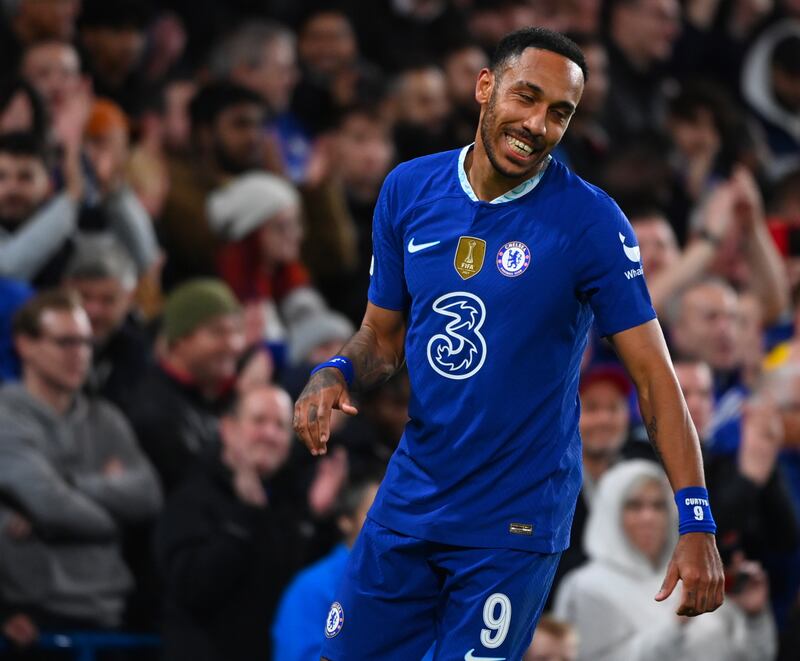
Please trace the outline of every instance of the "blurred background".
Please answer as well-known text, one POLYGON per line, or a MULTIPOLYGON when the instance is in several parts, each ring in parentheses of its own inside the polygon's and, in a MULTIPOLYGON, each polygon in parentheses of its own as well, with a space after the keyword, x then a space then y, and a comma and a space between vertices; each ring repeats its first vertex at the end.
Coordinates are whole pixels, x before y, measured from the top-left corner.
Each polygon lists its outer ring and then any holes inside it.
POLYGON ((636 229, 645 273, 701 443, 728 583, 728 602, 718 613, 688 622, 651 603, 673 544, 673 502, 644 431, 631 385, 605 340, 590 336, 581 383, 584 486, 550 606, 526 659, 800 659, 800 97, 800 2, 796 0, 192 0, 0 0, 0 579, 0 656, 27 659, 317 660, 336 581, 406 421, 409 386, 405 373, 359 398, 359 417, 334 416, 330 454, 315 460, 294 440, 290 414, 312 366, 334 354, 358 327, 367 301, 373 208, 385 176, 398 162, 473 142, 479 114, 474 83, 497 42, 510 31, 535 24, 566 33, 583 48, 590 72, 580 106, 554 156, 616 199, 636 229))

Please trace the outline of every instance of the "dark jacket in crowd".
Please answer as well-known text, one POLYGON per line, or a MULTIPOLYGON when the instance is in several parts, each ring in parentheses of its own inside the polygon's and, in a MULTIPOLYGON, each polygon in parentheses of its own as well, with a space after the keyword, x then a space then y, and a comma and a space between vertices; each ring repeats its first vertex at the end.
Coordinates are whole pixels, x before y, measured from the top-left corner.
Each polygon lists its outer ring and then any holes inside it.
POLYGON ((171 371, 164 365, 154 365, 143 378, 126 411, 133 425, 140 444, 159 474, 166 494, 180 483, 196 457, 216 444, 219 417, 230 403, 231 393, 224 393, 212 400, 205 397, 195 385, 171 371))
POLYGON ((216 452, 201 458, 192 473, 170 499, 157 528, 155 554, 165 582, 163 633, 166 661, 265 661, 270 659, 270 625, 281 592, 304 560, 297 513, 280 486, 281 477, 266 487, 270 504, 262 509, 241 502, 234 490, 232 474, 216 452))
POLYGON ((92 368, 85 388, 90 394, 103 397, 116 405, 125 413, 130 411, 140 383, 152 366, 150 342, 145 330, 130 316, 113 334, 104 345, 96 348, 93 355, 92 368))

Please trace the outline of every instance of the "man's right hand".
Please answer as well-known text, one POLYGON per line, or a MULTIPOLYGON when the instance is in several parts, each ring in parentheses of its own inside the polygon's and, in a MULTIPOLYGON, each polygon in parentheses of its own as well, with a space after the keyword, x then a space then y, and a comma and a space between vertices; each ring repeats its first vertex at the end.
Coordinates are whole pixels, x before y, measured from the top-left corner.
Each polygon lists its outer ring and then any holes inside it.
POLYGON ((344 377, 340 371, 333 367, 327 367, 313 374, 300 396, 295 406, 293 425, 296 433, 314 456, 327 453, 327 442, 330 436, 330 418, 332 409, 338 409, 349 415, 356 415, 358 412, 351 402, 350 395, 344 377))

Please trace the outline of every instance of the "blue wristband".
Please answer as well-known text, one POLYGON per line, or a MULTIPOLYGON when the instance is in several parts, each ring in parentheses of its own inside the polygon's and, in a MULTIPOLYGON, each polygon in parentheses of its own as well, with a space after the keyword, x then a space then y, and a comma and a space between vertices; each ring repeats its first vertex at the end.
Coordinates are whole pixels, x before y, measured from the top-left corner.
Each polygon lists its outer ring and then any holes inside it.
POLYGON ((679 514, 679 534, 683 534, 693 532, 716 533, 716 526, 710 508, 707 489, 701 487, 687 487, 678 491, 675 495, 675 499, 679 514))
POLYGON ((350 389, 354 378, 354 370, 351 360, 344 356, 337 355, 322 363, 313 368, 311 372, 311 375, 324 368, 331 367, 338 369, 343 375, 347 385, 350 389))

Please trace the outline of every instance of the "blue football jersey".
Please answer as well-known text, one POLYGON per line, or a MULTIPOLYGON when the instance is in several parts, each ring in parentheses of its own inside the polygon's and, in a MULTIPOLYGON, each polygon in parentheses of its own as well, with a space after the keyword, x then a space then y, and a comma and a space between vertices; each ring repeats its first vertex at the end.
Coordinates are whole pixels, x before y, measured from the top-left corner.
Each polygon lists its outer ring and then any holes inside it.
POLYGON ((575 503, 581 484, 578 384, 580 362, 593 318, 604 336, 645 323, 655 317, 642 273, 639 250, 631 225, 611 198, 552 159, 542 172, 492 202, 478 201, 463 170, 467 147, 402 163, 386 177, 375 211, 369 300, 377 306, 407 312, 406 359, 411 385, 410 418, 369 516, 390 529, 427 540, 463 546, 504 547, 548 553, 566 549, 575 503))

